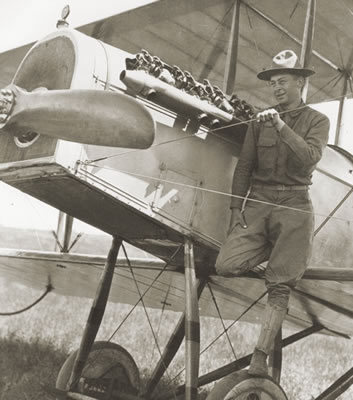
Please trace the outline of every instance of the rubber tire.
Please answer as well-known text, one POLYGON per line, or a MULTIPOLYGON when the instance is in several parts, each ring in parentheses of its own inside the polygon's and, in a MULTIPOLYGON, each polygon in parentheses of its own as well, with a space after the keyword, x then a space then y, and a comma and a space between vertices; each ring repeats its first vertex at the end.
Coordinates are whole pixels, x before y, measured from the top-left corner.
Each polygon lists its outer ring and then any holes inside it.
POLYGON ((277 395, 277 397, 273 397, 273 400, 288 400, 287 396, 281 387, 269 377, 268 378, 256 377, 248 375, 247 370, 239 372, 236 372, 229 375, 224 378, 216 384, 207 397, 206 400, 235 400, 238 398, 244 398, 242 394, 239 396, 234 397, 233 389, 236 387, 241 387, 245 389, 253 387, 253 385, 261 385, 265 384, 267 390, 273 393, 273 396, 277 395))
MULTIPOLYGON (((113 355, 117 362, 124 370, 129 379, 129 386, 131 386, 131 394, 137 394, 140 389, 140 377, 138 368, 130 353, 121 346, 112 342, 98 341, 93 344, 89 357, 90 358, 95 352, 109 349, 109 355, 113 355)), ((68 390, 67 385, 71 374, 78 350, 71 353, 64 363, 59 372, 56 383, 56 388, 62 390, 68 390)), ((85 367, 82 376, 93 378, 96 371, 91 371, 85 367)))

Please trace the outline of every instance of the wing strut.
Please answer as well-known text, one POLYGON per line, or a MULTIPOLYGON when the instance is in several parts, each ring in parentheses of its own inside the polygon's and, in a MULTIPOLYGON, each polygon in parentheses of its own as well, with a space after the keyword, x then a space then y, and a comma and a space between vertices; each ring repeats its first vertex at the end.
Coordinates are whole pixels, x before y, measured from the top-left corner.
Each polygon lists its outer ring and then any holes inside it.
POLYGON ((340 146, 340 139, 342 131, 343 123, 345 101, 348 93, 348 82, 351 86, 351 74, 353 62, 353 52, 352 50, 348 61, 341 71, 343 76, 344 80, 342 95, 339 102, 339 107, 337 121, 335 139, 334 144, 340 146))
POLYGON ((236 77, 236 71, 238 48, 239 37, 240 13, 240 0, 235 0, 233 8, 232 19, 228 48, 225 69, 223 88, 223 90, 226 94, 231 95, 233 91, 236 77))
POLYGON ((185 400, 196 400, 197 398, 198 379, 199 369, 200 347, 200 329, 199 312, 197 290, 198 281, 196 277, 194 257, 194 250, 192 242, 186 238, 184 247, 185 255, 185 366, 186 370, 185 377, 185 400))
POLYGON ((349 77, 345 74, 344 78, 342 94, 341 98, 339 100, 339 106, 337 120, 336 131, 335 136, 334 145, 338 146, 340 143, 341 134, 343 126, 343 122, 344 110, 345 102, 348 90, 348 81, 349 77))
POLYGON ((59 251, 63 253, 68 253, 71 246, 70 245, 73 223, 74 218, 66 214, 59 210, 57 229, 56 234, 54 231, 53 233, 56 239, 54 251, 59 251))
POLYGON ((69 386, 71 391, 75 391, 87 360, 104 314, 108 298, 113 277, 119 249, 123 240, 113 235, 112 243, 102 275, 97 290, 95 298, 93 302, 80 345, 69 381, 69 386))
MULTIPOLYGON (((161 378, 173 359, 175 355, 179 349, 185 336, 185 316, 186 318, 185 311, 180 318, 172 334, 158 363, 155 369, 152 374, 150 379, 146 387, 145 393, 144 395, 148 398, 150 398, 154 390, 161 378)), ((198 299, 201 295, 206 283, 206 279, 200 279, 197 287, 198 299)))
MULTIPOLYGON (((249 4, 247 0, 242 0, 243 3, 251 10, 271 25, 273 26, 292 40, 296 43, 300 45, 302 44, 301 40, 296 37, 296 36, 289 32, 289 30, 255 7, 250 4, 249 4)), ((335 70, 338 71, 341 69, 338 66, 328 59, 321 54, 314 50, 313 49, 313 54, 322 61, 329 66, 335 70)))
MULTIPOLYGON (((312 45, 314 33, 315 20, 316 4, 316 0, 308 0, 306 18, 305 22, 303 35, 301 52, 300 59, 301 64, 305 67, 309 67, 309 65, 312 53, 312 45)), ((302 96, 304 103, 307 96, 309 79, 307 78, 304 86, 302 96)))

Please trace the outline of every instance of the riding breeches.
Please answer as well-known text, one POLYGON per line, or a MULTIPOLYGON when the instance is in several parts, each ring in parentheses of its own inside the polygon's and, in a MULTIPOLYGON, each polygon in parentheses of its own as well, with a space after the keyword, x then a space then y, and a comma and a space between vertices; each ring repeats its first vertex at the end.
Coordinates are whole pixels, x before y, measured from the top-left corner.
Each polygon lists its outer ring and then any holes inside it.
POLYGON ((285 307, 288 302, 290 287, 294 287, 305 271, 311 257, 314 225, 314 218, 312 204, 307 190, 300 190, 296 191, 265 189, 252 189, 247 200, 243 214, 248 227, 244 228, 238 223, 232 230, 220 250, 216 263, 217 274, 224 276, 238 276, 251 270, 262 262, 268 261, 265 272, 265 280, 269 295, 269 302, 285 307))

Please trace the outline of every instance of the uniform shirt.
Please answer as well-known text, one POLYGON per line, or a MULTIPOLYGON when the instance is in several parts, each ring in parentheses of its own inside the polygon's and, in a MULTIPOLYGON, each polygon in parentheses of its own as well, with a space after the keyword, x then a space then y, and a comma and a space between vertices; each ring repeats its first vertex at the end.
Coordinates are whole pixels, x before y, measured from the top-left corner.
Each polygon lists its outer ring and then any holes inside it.
MULTIPOLYGON (((280 114, 281 118, 285 123, 279 133, 271 122, 262 123, 251 122, 248 128, 243 147, 233 177, 232 193, 237 196, 245 196, 251 184, 286 185, 310 185, 312 173, 316 165, 321 158, 323 150, 327 143, 329 131, 329 121, 326 116, 302 103, 298 109, 280 114)), ((232 197, 230 208, 241 208, 243 202, 242 198, 232 197)), ((275 106, 276 111, 282 112, 280 106, 275 106)))

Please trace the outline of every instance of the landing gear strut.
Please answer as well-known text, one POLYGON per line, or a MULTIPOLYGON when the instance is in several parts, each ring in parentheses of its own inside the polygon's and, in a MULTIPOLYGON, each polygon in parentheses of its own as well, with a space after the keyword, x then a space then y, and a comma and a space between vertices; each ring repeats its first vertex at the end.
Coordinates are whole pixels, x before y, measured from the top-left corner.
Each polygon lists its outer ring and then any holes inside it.
POLYGON ((109 295, 110 290, 118 254, 122 241, 119 237, 113 236, 112 244, 107 259, 102 276, 97 289, 96 295, 91 308, 79 349, 68 357, 60 371, 58 377, 56 384, 56 388, 63 393, 67 393, 67 397, 69 398, 76 394, 81 394, 87 398, 103 399, 112 398, 118 394, 123 398, 138 394, 140 387, 139 371, 133 359, 129 353, 119 345, 109 342, 94 342, 103 317, 109 295))

